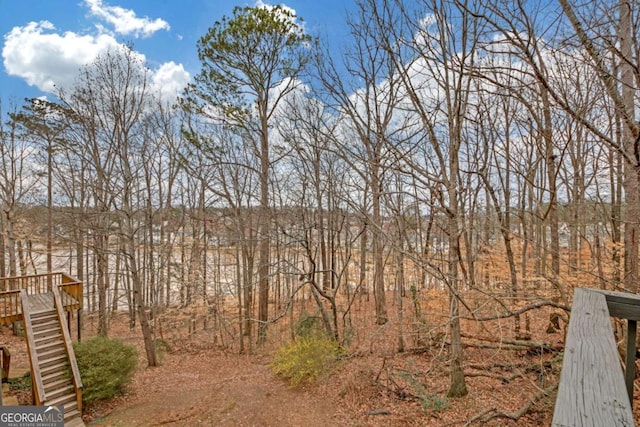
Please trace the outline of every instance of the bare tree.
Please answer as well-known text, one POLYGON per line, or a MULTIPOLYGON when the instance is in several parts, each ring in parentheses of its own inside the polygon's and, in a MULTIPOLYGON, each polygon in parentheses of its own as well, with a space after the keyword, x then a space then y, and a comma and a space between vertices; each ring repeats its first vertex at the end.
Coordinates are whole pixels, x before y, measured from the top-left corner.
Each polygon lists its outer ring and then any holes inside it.
POLYGON ((463 193, 463 183, 461 179, 461 150, 465 142, 463 135, 471 90, 471 80, 468 76, 468 69, 474 63, 478 38, 477 20, 461 6, 450 2, 426 1, 410 7, 395 1, 396 9, 387 2, 382 2, 383 7, 377 6, 375 1, 370 1, 371 9, 378 11, 376 21, 383 32, 383 41, 388 51, 397 53, 392 58, 396 72, 401 80, 402 88, 421 124, 433 160, 425 158, 425 164, 411 159, 408 164, 436 196, 435 200, 446 215, 447 253, 447 269, 445 277, 450 291, 451 381, 449 396, 458 397, 466 395, 467 391, 463 370, 463 350, 461 341, 460 310, 460 299, 466 273, 463 263, 461 240, 463 233, 464 213, 462 209, 463 193), (456 16, 456 26, 451 26, 451 16, 456 16))
POLYGON ((77 132, 67 149, 76 150, 77 155, 85 158, 91 174, 93 203, 96 213, 92 222, 93 248, 96 257, 97 281, 98 287, 99 333, 106 335, 107 290, 109 283, 109 270, 108 255, 111 250, 110 237, 114 226, 118 229, 116 240, 123 253, 132 283, 133 301, 140 320, 149 366, 156 366, 158 362, 143 297, 143 278, 137 252, 139 228, 138 221, 140 179, 139 170, 141 136, 139 127, 145 108, 148 104, 147 76, 142 65, 131 48, 124 46, 100 56, 93 63, 82 70, 76 87, 70 95, 60 92, 60 98, 69 118, 77 132), (77 141, 84 141, 83 145, 77 145, 77 141))
POLYGON ((380 325, 388 321, 384 264, 385 239, 384 234, 384 197, 388 170, 396 160, 392 153, 400 149, 406 126, 406 116, 401 115, 399 110, 400 96, 400 80, 387 47, 379 43, 385 28, 375 25, 375 17, 370 10, 374 6, 369 2, 358 2, 358 15, 350 21, 351 34, 355 44, 345 55, 344 60, 347 73, 353 78, 352 82, 341 75, 335 63, 324 56, 318 58, 318 67, 322 82, 328 96, 343 119, 336 131, 335 143, 336 149, 350 166, 356 190, 362 201, 352 203, 365 219, 365 227, 372 235, 373 289, 376 311, 376 323, 380 325))

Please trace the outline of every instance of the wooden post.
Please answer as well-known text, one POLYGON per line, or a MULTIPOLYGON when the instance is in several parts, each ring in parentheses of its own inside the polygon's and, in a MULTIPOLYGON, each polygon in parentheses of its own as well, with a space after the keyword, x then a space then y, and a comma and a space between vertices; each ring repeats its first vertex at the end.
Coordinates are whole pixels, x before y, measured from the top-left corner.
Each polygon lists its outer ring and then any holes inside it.
POLYGON ((635 373, 636 340, 637 334, 637 321, 630 319, 627 322, 627 336, 626 357, 625 382, 631 405, 633 405, 633 397, 635 373))
POLYGON ((82 325, 81 321, 82 309, 78 309, 77 314, 77 330, 78 342, 82 341, 81 340, 81 329, 82 325))
POLYGON ((1 348, 0 346, 0 350, 2 353, 2 377, 1 382, 4 383, 8 381, 8 379, 10 368, 11 355, 8 348, 9 347, 3 346, 1 348))

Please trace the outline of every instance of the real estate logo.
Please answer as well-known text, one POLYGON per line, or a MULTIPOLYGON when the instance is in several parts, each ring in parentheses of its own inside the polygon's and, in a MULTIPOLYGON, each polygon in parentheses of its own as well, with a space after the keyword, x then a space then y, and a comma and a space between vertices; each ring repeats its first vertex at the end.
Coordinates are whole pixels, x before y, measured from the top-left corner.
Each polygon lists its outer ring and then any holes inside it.
POLYGON ((0 427, 64 427, 64 406, 2 406, 0 409, 0 427))

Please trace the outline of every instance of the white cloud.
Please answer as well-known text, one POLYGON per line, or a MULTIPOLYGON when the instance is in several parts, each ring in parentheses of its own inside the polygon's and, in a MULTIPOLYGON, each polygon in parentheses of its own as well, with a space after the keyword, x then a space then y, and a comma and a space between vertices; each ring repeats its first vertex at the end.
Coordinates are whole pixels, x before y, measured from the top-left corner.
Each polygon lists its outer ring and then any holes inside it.
MULTIPOLYGON (((30 85, 35 86, 44 92, 54 93, 57 87, 71 90, 82 66, 89 64, 95 60, 98 55, 103 54, 109 49, 116 50, 122 46, 113 36, 105 34, 93 35, 81 35, 73 32, 57 33, 53 24, 47 21, 32 22, 22 27, 15 27, 4 36, 4 45, 2 51, 3 62, 7 74, 22 78, 30 85)), ((150 72, 151 89, 161 95, 164 100, 172 102, 189 81, 190 75, 181 64, 171 61, 160 65, 157 69, 150 72)), ((147 60, 142 53, 136 52, 143 64, 147 60)))
POLYGON ((152 72, 152 88, 159 93, 163 100, 172 102, 186 86, 190 79, 190 75, 184 68, 182 64, 177 64, 171 61, 161 65, 158 69, 152 72))
MULTIPOLYGON (((256 8, 264 8, 270 10, 274 9, 274 6, 263 2, 262 0, 256 0, 255 5, 256 8)), ((289 13, 293 16, 297 16, 295 10, 283 4, 279 6, 285 11, 289 13)))
POLYGON ((148 37, 157 31, 162 30, 169 30, 170 26, 166 21, 160 18, 152 20, 147 17, 141 18, 137 17, 134 11, 117 6, 111 6, 105 3, 101 0, 85 0, 85 4, 89 7, 90 11, 93 15, 98 17, 113 25, 116 33, 124 35, 132 35, 136 37, 148 37))
MULTIPOLYGON (((283 12, 284 12, 289 16, 285 16, 298 28, 300 32, 305 33, 305 26, 303 21, 297 19, 297 15, 296 10, 284 4, 280 4, 279 6, 283 12)), ((275 8, 275 6, 265 3, 261 0, 256 0, 254 7, 258 8, 262 8, 271 11, 275 8)))
POLYGON ((55 28, 53 24, 47 21, 32 22, 22 27, 15 27, 4 36, 4 45, 2 51, 3 62, 6 72, 11 75, 23 78, 30 85, 35 86, 45 92, 54 92, 54 85, 61 87, 70 87, 78 73, 81 66, 89 63, 99 54, 119 44, 113 37, 104 34, 93 36, 67 32, 61 35, 54 32, 55 28))

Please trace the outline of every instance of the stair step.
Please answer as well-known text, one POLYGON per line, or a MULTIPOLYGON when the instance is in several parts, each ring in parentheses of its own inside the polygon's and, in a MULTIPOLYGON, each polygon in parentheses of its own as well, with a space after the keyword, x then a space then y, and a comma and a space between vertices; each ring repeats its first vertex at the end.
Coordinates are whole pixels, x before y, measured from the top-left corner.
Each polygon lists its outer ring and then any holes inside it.
POLYGON ((64 359, 60 359, 58 363, 52 363, 40 364, 40 368, 41 376, 48 376, 61 371, 66 371, 69 365, 68 361, 65 357, 64 359))
POLYGON ((63 405, 65 408, 65 412, 67 409, 67 404, 73 404, 76 409, 77 407, 77 400, 76 402, 77 397, 74 389, 72 392, 64 395, 59 396, 53 399, 47 399, 44 403, 49 406, 56 406, 63 405))
POLYGON ((71 421, 76 418, 78 418, 82 419, 80 414, 77 409, 77 407, 74 408, 68 411, 66 409, 64 415, 65 425, 67 425, 67 422, 71 421))
POLYGON ((57 317, 57 310, 53 309, 46 309, 48 310, 44 310, 36 312, 31 312, 31 316, 32 320, 45 318, 50 317, 57 317))
POLYGON ((35 329, 40 330, 50 326, 59 326, 59 322, 56 316, 52 318, 47 318, 40 321, 34 320, 32 318, 32 328, 35 329))
POLYGON ((65 427, 84 427, 85 425, 80 416, 78 414, 78 416, 72 419, 66 419, 65 417, 65 427))
POLYGON ((59 369, 51 369, 45 374, 41 370, 42 384, 46 387, 51 383, 56 382, 62 379, 70 379, 69 374, 70 375, 67 364, 59 366, 59 369))
POLYGON ((45 310, 31 313, 31 317, 32 321, 35 320, 50 317, 56 317, 57 319, 57 310, 53 309, 48 309, 50 310, 45 310))
POLYGON ((54 324, 59 324, 58 317, 56 316, 46 316, 48 317, 38 318, 34 319, 32 316, 31 320, 32 326, 36 328, 43 326, 41 325, 54 324))
POLYGON ((52 384, 56 384, 62 381, 66 381, 71 380, 71 372, 69 369, 69 365, 65 364, 58 366, 58 369, 53 369, 45 371, 40 371, 40 375, 42 379, 42 383, 47 389, 52 384))
POLYGON ((63 377, 55 381, 50 382, 44 385, 45 394, 51 398, 56 396, 50 395, 56 390, 65 388, 69 386, 74 387, 71 378, 67 376, 67 378, 63 377))
POLYGON ((45 351, 37 351, 38 361, 43 362, 57 357, 62 355, 66 358, 67 355, 65 346, 56 346, 47 348, 45 351))
POLYGON ((58 343, 63 343, 64 345, 63 337, 61 333, 58 333, 53 335, 42 337, 35 339, 36 349, 43 348, 49 344, 58 343))
POLYGON ((57 349, 66 350, 65 343, 61 340, 56 341, 47 342, 39 345, 37 343, 35 348, 38 355, 42 355, 53 351, 57 349))
POLYGON ((76 394, 75 391, 75 387, 71 384, 66 386, 65 386, 49 391, 50 392, 45 391, 45 395, 47 396, 47 401, 51 401, 57 399, 57 398, 66 396, 72 394, 75 398, 76 394))
POLYGON ((77 400, 74 398, 73 400, 63 404, 65 414, 72 413, 70 412, 76 411, 77 413, 78 409, 77 400))
POLYGON ((52 371, 46 368, 53 367, 56 369, 60 367, 57 365, 68 365, 68 359, 66 353, 62 354, 59 354, 47 360, 42 360, 38 362, 40 367, 41 373, 46 372, 50 373, 52 371))
POLYGON ((71 411, 66 411, 65 409, 65 421, 69 420, 70 419, 79 415, 77 408, 73 409, 69 410, 71 411))
POLYGON ((61 324, 59 323, 57 318, 52 318, 54 319, 45 319, 41 322, 31 321, 31 325, 33 329, 40 330, 50 327, 58 326, 61 324))
POLYGON ((32 328, 34 339, 38 340, 36 339, 46 338, 60 333, 61 329, 59 325, 56 324, 55 326, 51 326, 46 328, 38 329, 32 328))

